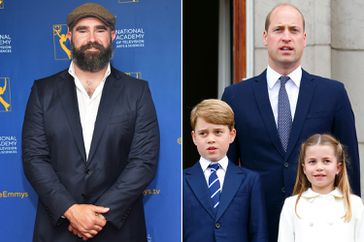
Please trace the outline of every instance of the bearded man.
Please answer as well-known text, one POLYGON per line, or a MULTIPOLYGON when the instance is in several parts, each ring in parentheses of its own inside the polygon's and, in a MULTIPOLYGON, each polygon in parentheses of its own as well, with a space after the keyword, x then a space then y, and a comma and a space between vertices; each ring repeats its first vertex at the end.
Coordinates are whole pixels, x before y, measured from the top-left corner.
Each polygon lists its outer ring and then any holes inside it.
POLYGON ((28 102, 23 126, 22 149, 24 170, 26 175, 39 197, 33 240, 35 242, 63 242, 83 240, 98 241, 123 241, 146 242, 146 233, 143 204, 143 191, 153 178, 155 173, 159 149, 159 130, 154 106, 148 86, 145 81, 135 79, 113 68, 110 63, 112 55, 112 43, 115 38, 115 17, 106 9, 96 3, 86 3, 73 10, 67 17, 68 37, 72 44, 72 60, 68 69, 54 75, 34 82, 28 102))

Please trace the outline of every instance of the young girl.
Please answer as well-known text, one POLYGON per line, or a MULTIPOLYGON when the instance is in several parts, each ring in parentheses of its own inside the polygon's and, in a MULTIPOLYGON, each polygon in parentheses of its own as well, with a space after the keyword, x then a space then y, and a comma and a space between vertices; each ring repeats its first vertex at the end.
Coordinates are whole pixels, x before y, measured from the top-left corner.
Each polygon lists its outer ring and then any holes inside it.
POLYGON ((350 187, 346 167, 346 160, 344 148, 336 139, 329 135, 323 134, 316 134, 307 139, 301 146, 297 175, 293 195, 286 199, 280 217, 278 242, 364 242, 364 210, 362 200, 357 196, 350 194, 350 187))

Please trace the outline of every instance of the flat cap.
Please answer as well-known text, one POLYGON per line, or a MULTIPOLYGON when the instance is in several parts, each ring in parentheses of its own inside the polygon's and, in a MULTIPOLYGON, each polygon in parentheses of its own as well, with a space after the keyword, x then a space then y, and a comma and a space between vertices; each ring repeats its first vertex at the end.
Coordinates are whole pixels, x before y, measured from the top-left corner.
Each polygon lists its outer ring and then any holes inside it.
POLYGON ((107 25, 113 29, 115 29, 115 16, 109 11, 102 6, 96 3, 86 3, 81 5, 76 8, 70 13, 68 14, 67 19, 67 25, 71 30, 77 22, 79 20, 86 17, 94 17, 99 19, 107 25))

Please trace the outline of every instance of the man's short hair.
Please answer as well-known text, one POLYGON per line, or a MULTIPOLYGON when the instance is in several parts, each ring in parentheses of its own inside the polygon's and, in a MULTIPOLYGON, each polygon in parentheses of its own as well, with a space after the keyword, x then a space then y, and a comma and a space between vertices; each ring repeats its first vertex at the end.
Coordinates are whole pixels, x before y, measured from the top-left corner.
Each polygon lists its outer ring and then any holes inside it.
POLYGON ((267 14, 265 22, 265 31, 269 32, 268 31, 270 23, 270 18, 273 11, 279 7, 284 6, 289 6, 297 10, 301 16, 303 25, 303 31, 305 31, 305 20, 304 16, 300 10, 295 6, 293 4, 287 3, 281 3, 277 5, 267 14))
POLYGON ((190 119, 192 129, 194 130, 197 122, 197 118, 201 118, 205 121, 209 123, 220 125, 226 125, 231 131, 234 127, 234 113, 230 106, 226 102, 216 99, 207 99, 202 101, 194 107, 191 112, 190 119))

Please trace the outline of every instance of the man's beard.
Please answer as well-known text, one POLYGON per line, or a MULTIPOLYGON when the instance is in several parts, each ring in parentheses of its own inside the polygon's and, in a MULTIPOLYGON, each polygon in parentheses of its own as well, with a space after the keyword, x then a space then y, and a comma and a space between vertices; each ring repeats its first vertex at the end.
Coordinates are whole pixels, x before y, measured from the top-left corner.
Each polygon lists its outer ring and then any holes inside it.
POLYGON ((111 59, 112 55, 112 47, 111 42, 106 48, 103 46, 95 42, 90 42, 77 49, 72 43, 72 58, 75 63, 80 69, 84 71, 95 72, 102 70, 103 68, 107 66, 111 59), (91 51, 87 52, 85 51, 90 48, 94 48, 100 51, 96 52, 91 51))

